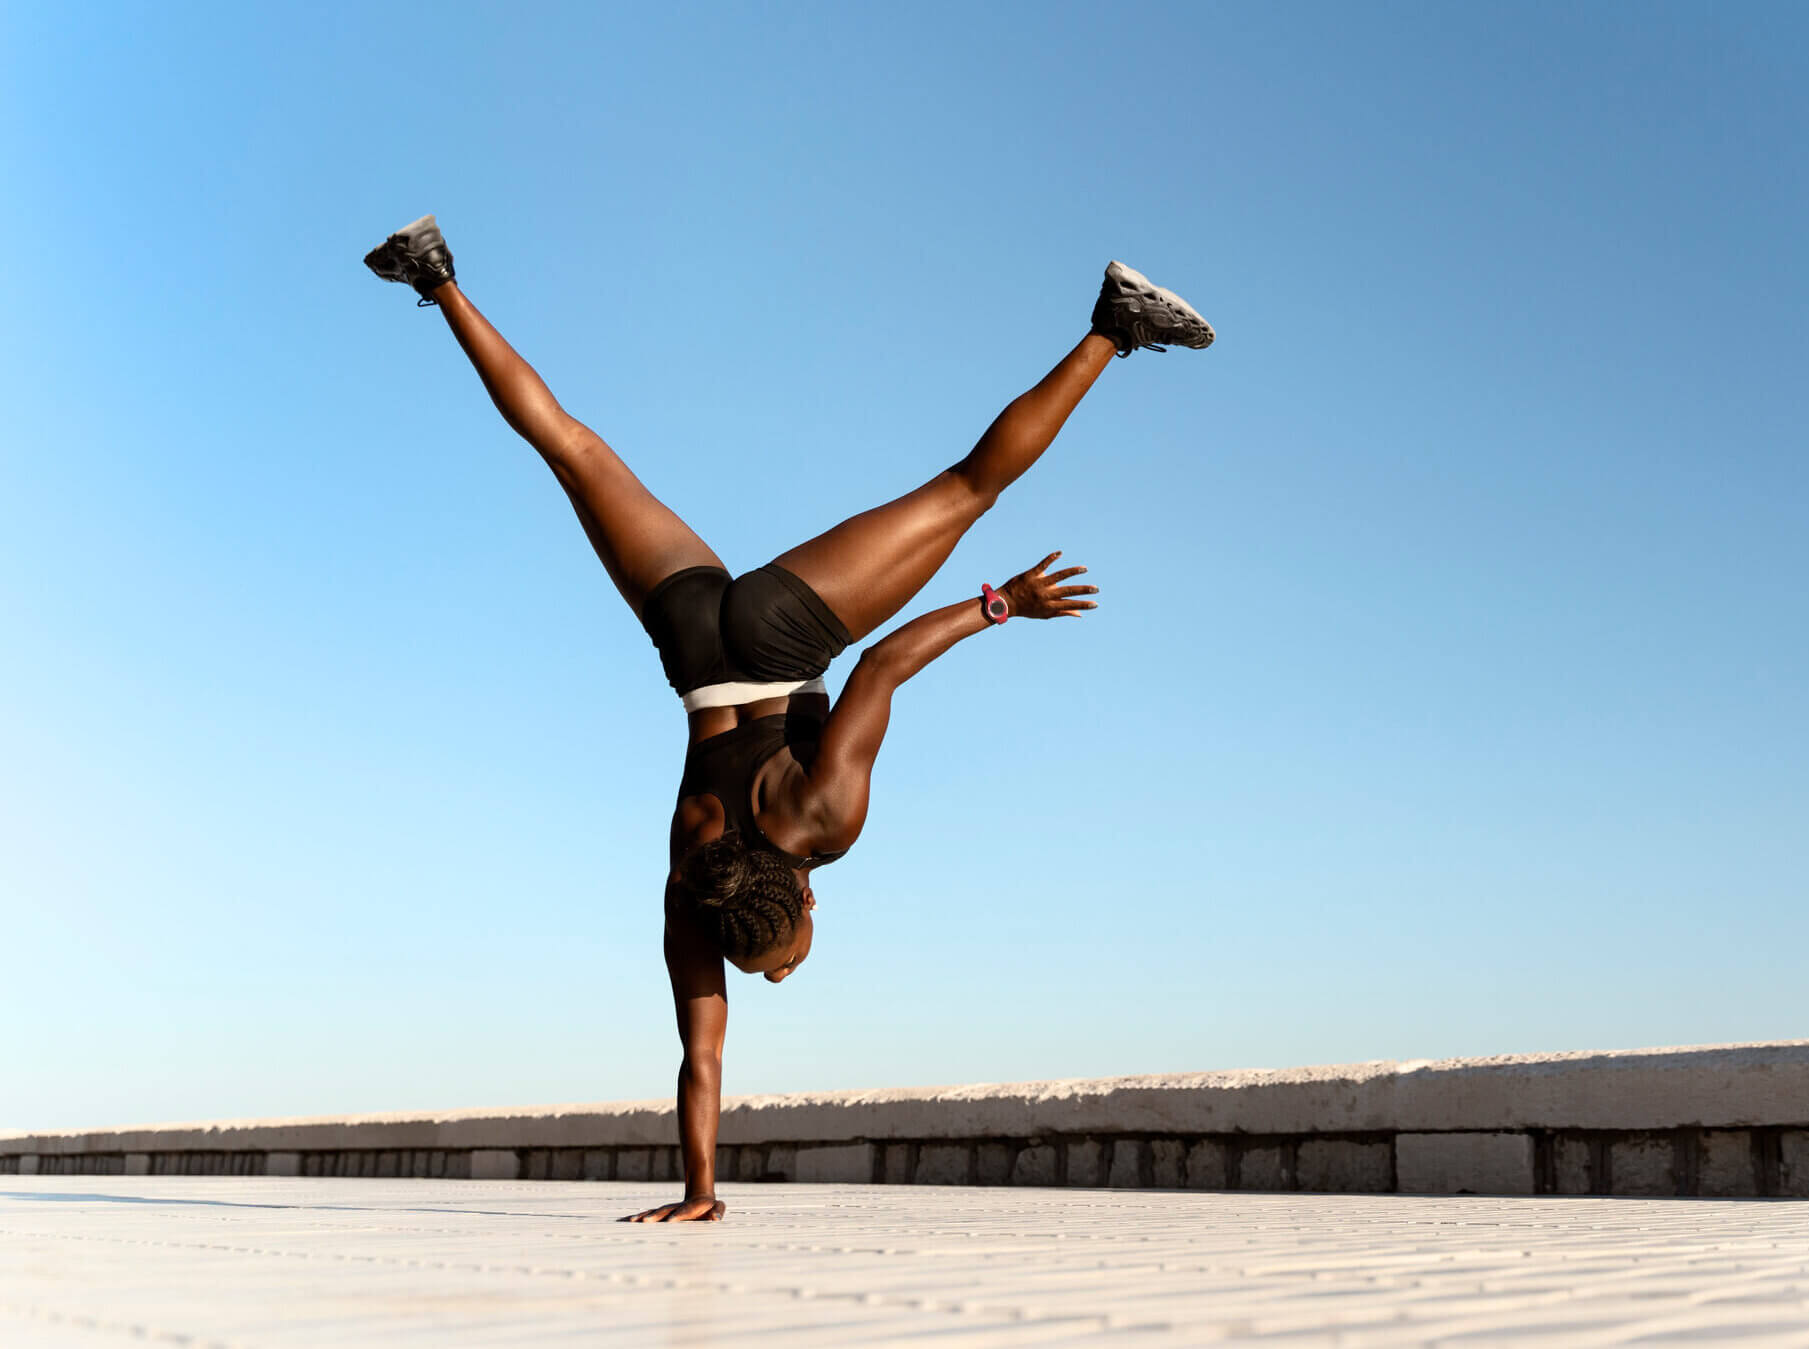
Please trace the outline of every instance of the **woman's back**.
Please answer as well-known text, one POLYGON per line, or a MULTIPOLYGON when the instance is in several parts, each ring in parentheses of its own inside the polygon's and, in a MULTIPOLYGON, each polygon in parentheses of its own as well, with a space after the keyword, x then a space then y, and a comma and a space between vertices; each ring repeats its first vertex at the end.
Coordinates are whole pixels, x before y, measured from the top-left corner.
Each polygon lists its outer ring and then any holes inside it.
POLYGON ((736 709, 710 709, 742 713, 768 705, 779 709, 761 715, 737 717, 734 725, 699 738, 694 714, 693 738, 688 746, 678 792, 678 821, 695 820, 695 828, 674 827, 672 843, 674 864, 715 813, 711 801, 721 810, 721 837, 736 833, 744 846, 773 852, 801 871, 835 860, 842 854, 819 852, 794 837, 796 822, 764 807, 782 794, 774 790, 785 774, 807 772, 820 738, 827 698, 810 694, 800 707, 784 708, 785 700, 774 699, 736 709), (773 841, 774 831, 803 850, 792 853, 773 841))

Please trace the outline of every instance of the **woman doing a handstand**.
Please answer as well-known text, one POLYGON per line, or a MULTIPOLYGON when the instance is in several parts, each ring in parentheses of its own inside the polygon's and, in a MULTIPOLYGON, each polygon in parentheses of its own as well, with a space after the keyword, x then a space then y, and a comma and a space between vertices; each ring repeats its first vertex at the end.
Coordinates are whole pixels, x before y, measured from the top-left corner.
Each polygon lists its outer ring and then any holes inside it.
POLYGON ((779 984, 809 956, 813 935, 811 870, 843 856, 865 825, 871 770, 888 724, 893 691, 958 641, 1014 616, 1044 619, 1091 610, 1096 586, 1069 583, 1084 567, 1049 571, 1059 552, 982 595, 916 617, 864 652, 832 708, 821 677, 834 657, 894 615, 934 574, 966 531, 1042 453, 1114 355, 1166 343, 1204 349, 1213 331, 1184 300, 1118 263, 1109 265, 1088 333, 1037 385, 1008 405, 964 458, 905 496, 858 515, 737 578, 677 515, 653 496, 599 435, 566 413, 535 372, 484 318, 455 282, 452 257, 431 214, 394 233, 365 259, 379 277, 408 284, 440 310, 505 420, 539 452, 563 487, 607 572, 648 633, 688 716, 689 737, 670 834, 664 945, 683 1049, 677 1096, 686 1187, 684 1200, 636 1215, 635 1221, 719 1219, 726 1208, 713 1192, 726 1010, 724 961, 779 984))

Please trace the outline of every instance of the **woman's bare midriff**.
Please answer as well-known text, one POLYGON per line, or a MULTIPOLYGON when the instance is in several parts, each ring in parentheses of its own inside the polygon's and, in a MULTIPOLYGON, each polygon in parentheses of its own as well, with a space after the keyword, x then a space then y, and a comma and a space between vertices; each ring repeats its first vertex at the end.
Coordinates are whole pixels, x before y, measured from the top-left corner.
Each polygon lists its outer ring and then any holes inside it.
POLYGON ((732 707, 707 708, 688 714, 689 743, 695 743, 729 731, 741 725, 766 716, 789 714, 812 717, 820 722, 827 719, 831 702, 828 695, 820 693, 797 693, 791 695, 767 699, 732 707))

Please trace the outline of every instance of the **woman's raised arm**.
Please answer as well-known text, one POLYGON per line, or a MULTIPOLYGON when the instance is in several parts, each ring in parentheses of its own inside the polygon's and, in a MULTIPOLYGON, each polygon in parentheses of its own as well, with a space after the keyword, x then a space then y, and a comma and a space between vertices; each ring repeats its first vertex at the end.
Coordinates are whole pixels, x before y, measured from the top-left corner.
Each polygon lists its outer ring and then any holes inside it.
MULTIPOLYGON (((888 726, 893 691, 958 642, 993 625, 977 596, 933 611, 906 623, 863 653, 826 722, 809 777, 812 810, 826 836, 819 840, 820 850, 838 850, 850 846, 862 831, 867 811, 872 767, 888 726)), ((1081 597, 1096 594, 1097 586, 1061 584, 1087 570, 1077 565, 1050 574, 1047 570, 1061 555, 1059 550, 1004 584, 998 592, 1006 601, 1010 617, 1045 619, 1061 616, 1077 616, 1097 604, 1081 597)))

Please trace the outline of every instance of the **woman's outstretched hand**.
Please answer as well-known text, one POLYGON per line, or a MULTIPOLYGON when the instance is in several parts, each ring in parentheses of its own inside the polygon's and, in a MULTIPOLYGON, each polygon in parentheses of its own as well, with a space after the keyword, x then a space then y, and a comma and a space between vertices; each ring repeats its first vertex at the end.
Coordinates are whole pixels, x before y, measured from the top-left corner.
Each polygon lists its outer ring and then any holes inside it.
POLYGON ((661 1222, 720 1221, 726 1211, 726 1203, 711 1196, 688 1198, 680 1202, 661 1206, 628 1216, 620 1220, 624 1222, 661 1222))
POLYGON ((1061 616, 1075 616, 1097 607, 1094 601, 1077 597, 1099 593, 1094 585, 1062 585, 1068 579, 1086 572, 1085 566, 1072 566, 1050 574, 1047 570, 1062 554, 1058 549, 1033 567, 1007 581, 1000 589, 1008 604, 1011 616, 1045 619, 1061 616))

